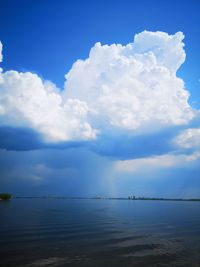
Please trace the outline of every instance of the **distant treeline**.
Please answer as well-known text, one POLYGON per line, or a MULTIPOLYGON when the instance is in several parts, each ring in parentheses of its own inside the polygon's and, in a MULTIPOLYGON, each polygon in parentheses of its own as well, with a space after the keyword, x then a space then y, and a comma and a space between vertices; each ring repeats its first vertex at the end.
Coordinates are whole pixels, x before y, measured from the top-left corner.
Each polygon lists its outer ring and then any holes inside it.
POLYGON ((12 198, 12 195, 8 193, 1 193, 0 196, 0 200, 8 200, 12 198))
POLYGON ((81 197, 63 196, 13 196, 13 197, 9 194, 0 194, 0 199, 10 199, 11 197, 17 199, 25 198, 28 199, 81 199, 87 199, 106 200, 143 200, 162 201, 200 201, 200 198, 192 198, 188 199, 180 198, 166 198, 148 197, 138 197, 134 196, 122 197, 108 197, 104 196, 86 197, 81 197), (2 196, 4 197, 1 197, 2 196))
POLYGON ((163 201, 161 200, 166 201, 200 201, 200 198, 192 198, 188 199, 180 198, 165 198, 149 197, 141 197, 129 196, 128 199, 131 200, 156 200, 163 201))

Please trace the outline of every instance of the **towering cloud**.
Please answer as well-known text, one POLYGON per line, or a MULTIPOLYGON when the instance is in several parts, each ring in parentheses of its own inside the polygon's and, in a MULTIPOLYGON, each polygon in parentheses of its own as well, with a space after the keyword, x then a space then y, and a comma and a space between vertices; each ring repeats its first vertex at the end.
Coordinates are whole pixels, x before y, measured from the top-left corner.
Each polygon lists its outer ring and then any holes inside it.
MULTIPOLYGON (((29 72, 21 73, 14 71, 0 72, 0 124, 5 125, 30 127, 42 134, 45 139, 49 141, 88 140, 93 139, 108 129, 118 129, 134 133, 143 133, 165 127, 188 123, 196 114, 188 104, 189 92, 185 89, 183 80, 176 76, 176 72, 185 59, 184 45, 182 41, 184 37, 180 31, 173 36, 163 32, 151 32, 145 31, 139 34, 135 35, 134 42, 124 46, 120 44, 104 45, 97 43, 91 50, 89 56, 86 60, 80 60, 76 61, 67 75, 64 91, 60 91, 52 82, 42 81, 40 77, 29 72)), ((2 60, 2 46, 0 42, 0 60, 2 60)))
POLYGON ((86 102, 90 110, 94 120, 99 116, 103 118, 111 125, 128 130, 133 130, 148 131, 150 127, 154 126, 154 128, 166 126, 177 125, 186 123, 193 118, 194 113, 188 103, 189 94, 184 87, 184 81, 176 76, 176 72, 185 59, 185 54, 182 41, 184 37, 181 31, 172 36, 162 32, 149 32, 145 31, 136 35, 133 43, 123 46, 119 44, 107 45, 102 45, 98 43, 91 49, 89 58, 83 61, 79 60, 74 64, 71 70, 66 76, 67 80, 66 85, 66 98, 76 98, 86 102))

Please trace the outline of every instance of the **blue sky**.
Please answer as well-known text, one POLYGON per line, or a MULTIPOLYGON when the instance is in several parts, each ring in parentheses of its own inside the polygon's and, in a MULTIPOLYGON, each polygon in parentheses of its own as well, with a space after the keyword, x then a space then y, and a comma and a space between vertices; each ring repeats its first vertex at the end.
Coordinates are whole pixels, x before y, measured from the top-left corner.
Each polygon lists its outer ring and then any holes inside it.
POLYGON ((7 191, 19 195, 40 195, 45 194, 68 195, 115 195, 126 196, 130 194, 151 196, 184 197, 200 197, 200 120, 199 116, 200 102, 200 85, 199 20, 200 4, 196 1, 45 1, 6 1, 0 0, 0 40, 3 46, 0 50, 0 59, 2 54, 0 85, 0 164, 1 170, 0 191, 7 191))

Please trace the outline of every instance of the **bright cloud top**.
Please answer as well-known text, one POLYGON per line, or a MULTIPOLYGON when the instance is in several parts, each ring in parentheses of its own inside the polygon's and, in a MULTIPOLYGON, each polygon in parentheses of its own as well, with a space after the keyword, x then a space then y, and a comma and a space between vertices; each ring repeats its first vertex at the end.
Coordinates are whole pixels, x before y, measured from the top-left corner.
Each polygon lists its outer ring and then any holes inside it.
POLYGON ((149 126, 153 124, 155 128, 159 127, 183 124, 192 119, 194 113, 188 103, 189 93, 185 90, 183 80, 176 76, 176 71, 185 60, 185 54, 182 41, 184 36, 181 32, 171 35, 161 32, 149 32, 145 31, 135 36, 134 42, 125 46, 114 44, 110 46, 98 43, 91 49, 89 58, 84 61, 80 60, 75 63, 70 71, 67 75, 66 92, 67 98, 79 99, 87 103, 92 115, 96 118, 97 116, 104 117, 107 123, 121 128, 133 130, 146 130, 149 126))
MULTIPOLYGON (((20 73, 16 71, 0 72, 0 121, 2 125, 30 127, 42 134, 45 139, 50 141, 88 140, 93 139, 107 129, 121 129, 125 131, 140 132, 144 133, 154 129, 188 123, 196 114, 188 104, 189 92, 185 89, 183 80, 176 76, 176 72, 185 59, 185 53, 183 47, 183 35, 180 31, 173 36, 163 32, 151 32, 145 31, 139 34, 135 35, 134 42, 124 46, 119 44, 105 45, 98 43, 91 49, 89 56, 86 60, 80 60, 76 61, 67 75, 64 91, 60 91, 52 82, 43 80, 35 74, 29 73, 20 73)), ((0 61, 2 58, 2 47, 0 43, 0 61)))

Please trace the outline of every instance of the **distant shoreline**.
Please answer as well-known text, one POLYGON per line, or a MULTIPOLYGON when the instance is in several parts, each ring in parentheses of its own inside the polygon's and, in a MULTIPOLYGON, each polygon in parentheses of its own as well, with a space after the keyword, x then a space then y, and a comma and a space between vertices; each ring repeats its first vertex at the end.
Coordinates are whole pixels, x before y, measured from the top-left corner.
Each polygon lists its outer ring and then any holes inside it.
POLYGON ((180 201, 195 202, 200 202, 200 198, 186 198, 188 199, 180 198, 154 198, 138 197, 132 198, 126 197, 75 197, 57 196, 13 196, 13 199, 75 199, 79 200, 83 199, 100 200, 119 200, 136 201, 141 200, 146 201, 150 200, 151 201, 180 201))

